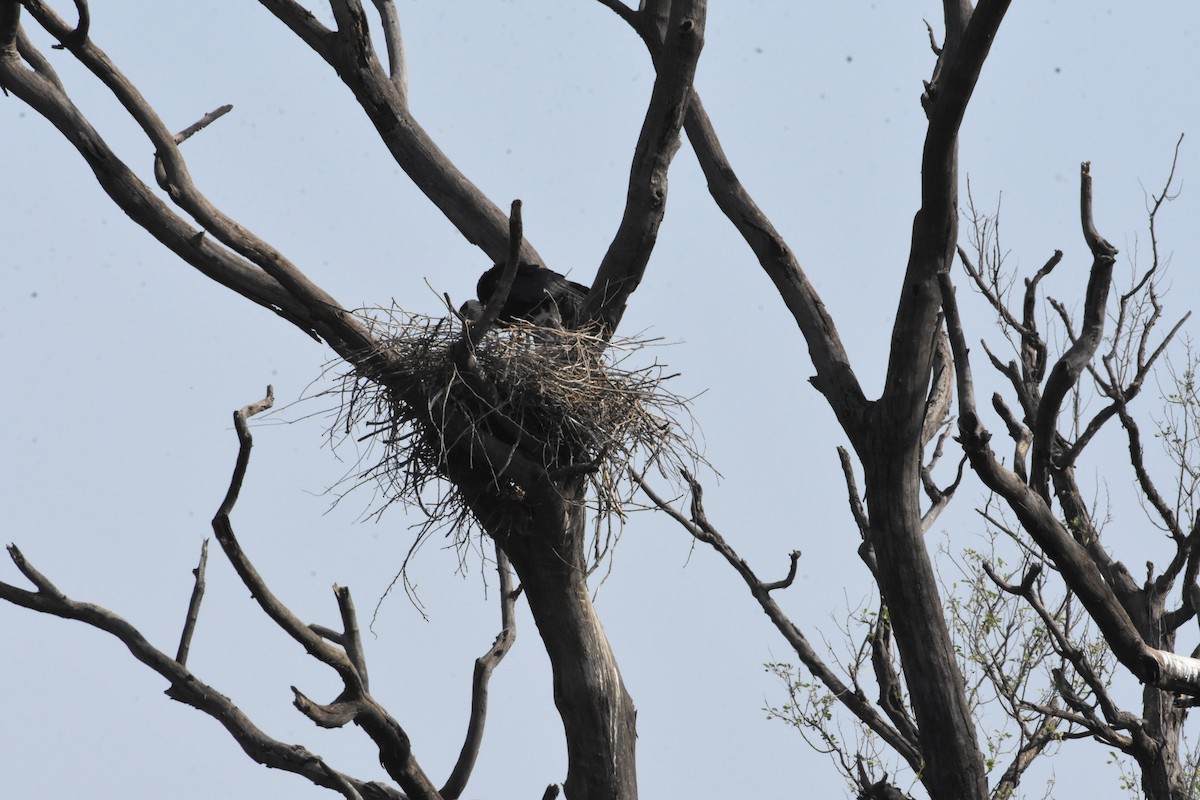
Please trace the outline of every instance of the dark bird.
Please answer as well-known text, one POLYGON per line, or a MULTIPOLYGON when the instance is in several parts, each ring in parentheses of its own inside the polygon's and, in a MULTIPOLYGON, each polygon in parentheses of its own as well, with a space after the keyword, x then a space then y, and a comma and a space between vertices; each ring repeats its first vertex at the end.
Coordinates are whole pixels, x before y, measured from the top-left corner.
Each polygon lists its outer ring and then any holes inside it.
MULTIPOLYGON (((507 298, 497 318, 501 323, 520 319, 542 327, 571 328, 578 324, 582 302, 588 291, 588 287, 570 280, 561 274, 537 264, 520 264, 517 270, 507 298)), ((482 274, 477 283, 478 301, 469 301, 462 306, 461 313, 469 319, 477 319, 482 313, 483 307, 491 298, 500 280, 505 265, 497 264, 482 274)))

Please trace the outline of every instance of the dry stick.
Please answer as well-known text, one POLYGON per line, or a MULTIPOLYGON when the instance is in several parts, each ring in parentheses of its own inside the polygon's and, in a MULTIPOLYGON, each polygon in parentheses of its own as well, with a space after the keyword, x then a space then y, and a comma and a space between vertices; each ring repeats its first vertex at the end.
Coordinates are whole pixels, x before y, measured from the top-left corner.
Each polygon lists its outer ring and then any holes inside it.
POLYGON ((488 687, 491 674, 514 644, 516 636, 515 603, 518 593, 513 589, 512 576, 508 559, 500 545, 495 544, 496 564, 499 577, 499 593, 501 609, 501 630, 488 652, 476 660, 472 683, 471 708, 467 732, 459 757, 449 777, 440 792, 444 800, 457 800, 461 795, 470 777, 479 754, 483 738, 488 702, 488 687))
POLYGON ((180 144, 221 117, 230 112, 234 107, 230 104, 226 104, 206 114, 197 121, 183 130, 175 134, 174 138, 175 144, 180 144))
POLYGON ((181 666, 185 666, 198 617, 199 610, 205 589, 205 576, 209 541, 206 537, 203 541, 198 566, 193 572, 195 576, 195 581, 177 653, 176 660, 181 666))

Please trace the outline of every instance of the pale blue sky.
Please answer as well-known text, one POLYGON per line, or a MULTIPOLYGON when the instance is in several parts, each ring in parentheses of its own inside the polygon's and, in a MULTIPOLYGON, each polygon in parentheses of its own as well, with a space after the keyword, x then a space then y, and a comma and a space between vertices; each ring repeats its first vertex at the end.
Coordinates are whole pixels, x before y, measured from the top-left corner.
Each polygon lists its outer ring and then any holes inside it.
MULTIPOLYGON (((224 491, 236 448, 229 414, 273 384, 283 405, 305 394, 331 353, 180 263, 110 204, 79 159, 48 124, 8 96, 0 109, 0 368, 10 387, 0 396, 4 542, 13 542, 66 593, 121 613, 164 650, 174 650, 201 541, 224 491)), ((226 101, 235 111, 184 146, 195 180, 216 204, 277 246, 345 305, 399 303, 412 311, 438 313, 437 290, 465 300, 489 260, 462 239, 390 161, 358 107, 327 66, 255 2, 162 2, 148 15, 144 4, 94 4, 92 35, 177 130, 226 101)), ((915 208, 923 118, 918 99, 933 62, 922 18, 938 20, 940 3, 763 1, 713 4, 697 84, 735 169, 793 246, 836 318, 864 385, 877 387, 915 208)), ((797 331, 748 251, 713 204, 686 144, 675 162, 661 242, 623 326, 677 342, 657 354, 682 374, 674 388, 695 400, 709 458, 724 478, 706 477, 709 516, 765 578, 783 574, 790 549, 803 550, 799 581, 779 598, 815 641, 841 642, 836 623, 865 596, 866 584, 834 449, 844 438, 807 378, 812 369, 797 331)), ((1098 228, 1128 256, 1144 231, 1143 186, 1159 187, 1180 132, 1199 137, 1200 9, 1193 2, 1107 3, 1015 2, 996 42, 962 132, 961 166, 985 208, 1003 191, 1003 230, 1014 266, 1031 272, 1057 247, 1067 253, 1050 289, 1068 302, 1080 296, 1089 260, 1078 229, 1078 162, 1092 161, 1098 228)), ((628 167, 653 75, 639 40, 597 2, 400 2, 414 114, 464 172, 500 205, 523 198, 527 235, 552 266, 588 283, 619 221, 628 167)), ((761 664, 790 656, 731 570, 660 515, 632 516, 597 604, 638 710, 642 797, 843 796, 844 788, 828 763, 760 709, 784 694, 761 664)), ((110 636, 2 604, 0 797, 328 797, 297 778, 253 765, 215 722, 162 697, 165 685, 110 636)), ((370 497, 354 494, 333 511, 327 489, 346 471, 323 446, 322 420, 258 425, 251 473, 234 521, 242 542, 278 594, 306 620, 334 623, 333 582, 350 586, 365 614, 399 568, 417 519, 392 510, 379 523, 358 521, 370 497)), ((499 621, 473 561, 460 577, 454 552, 430 541, 413 567, 429 622, 399 594, 385 600, 368 647, 374 689, 413 737, 416 754, 436 782, 444 778, 461 744, 473 660, 490 646, 499 621)), ((332 697, 337 683, 260 615, 217 551, 190 665, 279 739, 301 743, 363 779, 384 775, 361 731, 317 731, 291 707, 290 683, 317 699, 332 697)), ((468 797, 532 798, 566 773, 544 652, 523 609, 516 647, 494 675, 489 733, 468 797)), ((1169 309, 1196 307, 1200 206, 1190 187, 1200 171, 1191 139, 1179 159, 1184 193, 1159 222, 1164 248, 1174 253, 1169 309)), ((133 167, 150 180, 152 149, 96 82, 37 36, 74 98, 133 167)), ((1111 542, 1137 572, 1155 535, 1122 495, 1128 473, 1105 473, 1115 503, 1111 542)), ((1058 778, 1099 798, 1120 796, 1102 747, 1075 745, 1085 760, 1062 760, 1058 778)), ((955 550, 977 542, 976 484, 968 483, 940 526, 955 550)), ((991 333, 984 311, 970 316, 972 339, 991 333)), ((276 422, 323 409, 311 403, 275 416, 276 422)), ((0 565, 0 580, 23 584, 15 568, 0 565)))

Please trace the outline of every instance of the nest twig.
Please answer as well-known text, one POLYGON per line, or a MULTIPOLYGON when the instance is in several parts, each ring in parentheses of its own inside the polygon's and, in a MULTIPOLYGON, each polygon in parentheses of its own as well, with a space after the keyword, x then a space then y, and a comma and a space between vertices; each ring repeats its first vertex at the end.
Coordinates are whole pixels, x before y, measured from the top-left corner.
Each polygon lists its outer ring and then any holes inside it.
POLYGON ((536 327, 519 321, 490 331, 474 343, 458 317, 433 318, 395 308, 362 310, 358 315, 389 354, 390 374, 367 377, 351 370, 341 375, 333 392, 341 397, 333 435, 339 444, 351 439, 365 446, 352 479, 355 486, 374 485, 379 492, 374 514, 397 502, 422 509, 427 519, 417 543, 435 529, 448 528, 462 545, 479 526, 449 475, 452 461, 486 471, 497 490, 520 493, 531 479, 585 478, 596 527, 592 566, 600 562, 619 535, 634 488, 628 477, 656 465, 670 476, 701 461, 694 439, 688 400, 663 387, 671 377, 657 360, 639 367, 636 355, 657 340, 619 337, 607 342, 587 332, 536 327))

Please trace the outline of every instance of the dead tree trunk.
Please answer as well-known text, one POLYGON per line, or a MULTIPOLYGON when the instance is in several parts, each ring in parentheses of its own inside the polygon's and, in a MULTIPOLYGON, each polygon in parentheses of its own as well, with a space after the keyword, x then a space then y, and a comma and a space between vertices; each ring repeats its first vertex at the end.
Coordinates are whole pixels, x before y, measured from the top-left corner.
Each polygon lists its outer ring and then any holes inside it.
POLYGON ((919 451, 885 432, 876 445, 878 457, 864 459, 870 523, 869 538, 877 561, 876 578, 887 606, 893 634, 903 657, 901 662, 919 734, 920 750, 925 762, 921 780, 933 798, 987 798, 987 779, 961 675, 945 619, 937 581, 925 542, 919 499, 919 451))
POLYGON ((556 481, 546 479, 534 488, 498 487, 495 477, 485 474, 470 475, 462 466, 456 478, 481 523, 507 554, 518 577, 552 665, 554 699, 563 723, 569 764, 563 787, 569 800, 636 800, 636 712, 593 604, 588 586, 586 482, 582 476, 556 481))
POLYGON ((523 530, 513 530, 504 538, 504 547, 522 581, 530 610, 547 649, 553 672, 553 696, 564 726, 569 762, 564 789, 570 800, 634 800, 637 796, 635 761, 635 708, 621 678, 616 661, 592 603, 586 577, 587 514, 583 502, 583 485, 564 486, 562 494, 535 511, 533 525, 523 530))
MULTIPOLYGON (((1132 754, 1142 772, 1140 778, 1142 791, 1147 800, 1192 800, 1196 796, 1192 783, 1185 774, 1180 758, 1183 725, 1187 709, 1179 706, 1177 694, 1146 684, 1142 689, 1143 703, 1143 726, 1134 732, 1132 754)), ((1166 614, 1166 596, 1152 591, 1143 591, 1145 615, 1133 613, 1134 623, 1142 630, 1142 634, 1149 646, 1168 653, 1175 653, 1176 635, 1174 630, 1164 629, 1163 619, 1166 614)))

